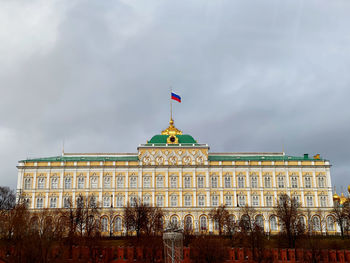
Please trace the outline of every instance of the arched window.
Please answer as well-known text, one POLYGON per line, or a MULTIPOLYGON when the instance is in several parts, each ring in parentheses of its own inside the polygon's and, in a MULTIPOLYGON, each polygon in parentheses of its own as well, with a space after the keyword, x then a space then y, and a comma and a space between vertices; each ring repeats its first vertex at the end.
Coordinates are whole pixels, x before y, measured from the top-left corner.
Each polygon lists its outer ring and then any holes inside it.
POLYGON ((160 175, 158 175, 156 179, 156 184, 157 188, 163 188, 164 186, 164 177, 160 175))
POLYGON ((299 223, 301 228, 304 230, 306 229, 306 222, 304 216, 300 216, 299 219, 299 223))
POLYGON ((224 178, 225 181, 224 186, 225 184, 225 188, 230 188, 231 186, 231 177, 229 176, 225 176, 225 180, 224 178))
POLYGON ((264 219, 262 215, 257 215, 255 221, 256 219, 256 225, 263 229, 264 229, 264 219))
POLYGON ((117 188, 124 188, 124 177, 122 176, 118 176, 117 179, 117 188))
POLYGON ((177 188, 177 177, 175 176, 171 176, 170 179, 170 187, 173 188, 177 188))
POLYGON ((94 176, 92 177, 91 178, 91 188, 94 189, 98 188, 98 177, 94 176))
POLYGON ((205 206, 205 196, 203 195, 199 195, 198 198, 198 206, 205 206))
POLYGON ((327 217, 327 227, 328 231, 334 231, 334 220, 332 216, 328 216, 330 217, 327 217))
POLYGON ((271 216, 270 219, 270 226, 272 231, 276 231, 278 230, 277 219, 275 216, 271 216))
POLYGON ((38 179, 38 189, 43 189, 45 184, 45 179, 46 178, 40 177, 38 179))
POLYGON ((203 176, 199 176, 197 179, 197 188, 203 188, 204 186, 204 177, 203 176))
POLYGON ((211 179, 211 184, 212 188, 217 188, 218 186, 218 178, 215 176, 214 175, 211 179))
POLYGON ((291 187, 294 188, 298 188, 298 178, 295 176, 294 175, 291 179, 291 187))
POLYGON ((277 178, 278 184, 278 188, 284 188, 285 187, 285 183, 284 176, 278 176, 277 178))
POLYGON ((101 219, 101 231, 103 232, 107 232, 108 230, 108 218, 104 217, 101 219))
POLYGON ((51 188, 53 189, 57 189, 58 187, 58 178, 57 177, 53 177, 52 179, 51 177, 51 188))
POLYGON ((211 202, 212 200, 212 206, 218 206, 218 196, 217 195, 214 195, 210 198, 212 198, 211 202))
POLYGON ((133 177, 130 177, 130 188, 137 188, 137 179, 134 175, 133 177))
POLYGON ((157 195, 156 200, 156 205, 159 207, 163 207, 164 205, 164 196, 162 195, 157 195))
POLYGON ((319 231, 321 230, 320 221, 319 217, 318 216, 314 216, 312 220, 313 226, 313 230, 315 231, 319 231))
POLYGON ((82 176, 81 175, 78 179, 78 189, 83 189, 84 188, 85 178, 82 176))
POLYGON ((143 187, 146 188, 150 188, 151 186, 151 178, 148 176, 147 176, 143 178, 143 187))
POLYGON ((192 218, 191 216, 187 216, 185 219, 185 230, 188 231, 192 231, 193 227, 192 218))
POLYGON ((56 208, 57 206, 57 198, 55 197, 51 197, 50 200, 50 208, 56 208))
POLYGON ((187 206, 191 206, 192 204, 192 196, 190 195, 185 195, 185 200, 184 205, 187 206))
POLYGON ((37 199, 37 203, 36 201, 37 207, 38 208, 40 208, 38 209, 43 208, 43 199, 44 198, 40 197, 38 198, 37 199))
POLYGON ((191 177, 190 176, 186 176, 184 179, 184 187, 187 188, 191 188, 191 177))
POLYGON ((266 176, 264 180, 265 182, 265 186, 266 188, 270 188, 271 186, 271 177, 267 176, 266 176))
POLYGON ((116 217, 115 219, 114 228, 115 232, 119 232, 122 231, 122 221, 121 217, 116 217))
POLYGON ((174 215, 174 216, 171 217, 171 224, 175 227, 179 226, 178 225, 178 217, 174 215))
POLYGON ((63 207, 66 208, 70 208, 71 206, 71 200, 69 196, 65 196, 63 199, 63 207))
POLYGON ((110 196, 104 196, 103 199, 103 207, 110 207, 111 206, 110 197, 110 196))
POLYGON ((202 231, 206 231, 207 229, 207 218, 205 216, 201 216, 200 219, 200 230, 202 231))
POLYGON ((238 187, 240 188, 244 188, 244 177, 243 176, 239 176, 238 179, 238 187))
POLYGON ((173 207, 177 207, 178 205, 178 196, 176 195, 172 195, 171 198, 170 202, 171 200, 171 206, 173 207))
POLYGON ((258 177, 256 176, 252 176, 251 179, 251 187, 253 188, 257 188, 258 186, 258 177))
POLYGON ((111 177, 107 175, 103 177, 104 181, 104 188, 111 188, 111 177))
POLYGON ((320 188, 326 187, 325 186, 325 177, 324 176, 320 176, 318 179, 318 183, 320 188))
POLYGON ((151 200, 150 201, 150 196, 149 195, 145 195, 144 197, 143 195, 143 204, 146 206, 150 206, 151 200))

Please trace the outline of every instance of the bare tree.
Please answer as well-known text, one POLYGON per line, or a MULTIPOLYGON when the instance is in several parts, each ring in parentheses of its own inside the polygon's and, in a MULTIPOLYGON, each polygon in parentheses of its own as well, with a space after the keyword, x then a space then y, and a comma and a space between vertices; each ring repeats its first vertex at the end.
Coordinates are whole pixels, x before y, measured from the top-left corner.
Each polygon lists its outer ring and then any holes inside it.
MULTIPOLYGON (((349 219, 348 214, 346 210, 348 206, 349 201, 345 206, 340 204, 339 202, 334 202, 334 206, 333 207, 332 212, 338 225, 340 229, 342 238, 344 238, 344 234, 347 226, 348 217, 349 219)), ((350 209, 349 210, 350 212, 350 209)))
POLYGON ((221 205, 221 206, 212 209, 209 214, 209 216, 213 221, 215 226, 216 223, 217 225, 220 237, 221 236, 225 228, 227 229, 227 224, 230 223, 230 216, 228 211, 227 210, 225 205, 221 205))
POLYGON ((10 210, 14 208, 16 203, 16 196, 13 190, 12 190, 8 187, 4 187, 0 186, 0 212, 6 210, 10 210))
POLYGON ((299 202, 295 199, 286 194, 282 194, 279 199, 275 208, 275 212, 278 218, 279 218, 279 222, 281 226, 281 231, 286 235, 288 242, 289 247, 295 247, 295 241, 301 230, 301 223, 299 219, 301 214, 300 210, 300 206, 299 202))

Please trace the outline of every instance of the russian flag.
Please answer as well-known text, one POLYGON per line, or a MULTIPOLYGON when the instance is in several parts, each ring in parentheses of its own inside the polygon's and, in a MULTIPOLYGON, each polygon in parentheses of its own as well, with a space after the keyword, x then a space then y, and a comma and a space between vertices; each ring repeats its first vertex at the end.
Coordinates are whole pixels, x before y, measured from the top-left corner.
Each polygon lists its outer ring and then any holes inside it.
POLYGON ((181 103, 181 97, 178 95, 172 92, 171 93, 171 99, 175 100, 181 103))

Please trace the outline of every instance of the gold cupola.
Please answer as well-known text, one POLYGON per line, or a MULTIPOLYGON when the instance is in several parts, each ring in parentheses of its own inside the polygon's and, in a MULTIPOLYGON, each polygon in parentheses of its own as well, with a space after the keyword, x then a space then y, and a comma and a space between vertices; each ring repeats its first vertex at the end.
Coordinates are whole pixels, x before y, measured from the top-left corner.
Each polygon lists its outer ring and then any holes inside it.
POLYGON ((172 118, 171 118, 169 122, 169 127, 161 132, 162 135, 168 135, 167 142, 169 144, 178 144, 179 142, 178 137, 175 135, 182 135, 182 131, 178 129, 174 126, 174 122, 172 118))
POLYGON ((333 196, 333 201, 336 202, 340 202, 340 198, 339 195, 337 195, 336 191, 335 194, 333 196))

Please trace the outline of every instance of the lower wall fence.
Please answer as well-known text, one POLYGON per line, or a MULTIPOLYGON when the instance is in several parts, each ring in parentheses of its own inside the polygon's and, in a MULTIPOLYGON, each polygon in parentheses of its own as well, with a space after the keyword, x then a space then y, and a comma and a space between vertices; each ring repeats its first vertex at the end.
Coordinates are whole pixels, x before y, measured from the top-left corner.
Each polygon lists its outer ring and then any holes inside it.
MULTIPOLYGON (((246 263, 263 262, 282 263, 315 262, 346 263, 350 263, 350 250, 314 250, 292 249, 267 249, 256 254, 255 259, 251 249, 243 248, 228 248, 227 255, 228 259, 223 262, 228 263, 246 263)), ((107 247, 91 249, 87 247, 74 247, 69 254, 67 250, 63 253, 54 249, 49 257, 52 259, 56 259, 60 258, 60 262, 76 262, 80 263, 85 262, 116 263, 124 263, 131 262, 135 263, 158 262, 164 262, 163 251, 162 249, 153 250, 140 247, 107 247), (94 257, 94 260, 89 260, 94 257)), ((191 254, 191 249, 186 247, 183 249, 183 258, 182 263, 195 263, 199 262, 191 254)), ((0 251, 0 263, 9 262, 5 259, 9 256, 9 251, 0 251)))

